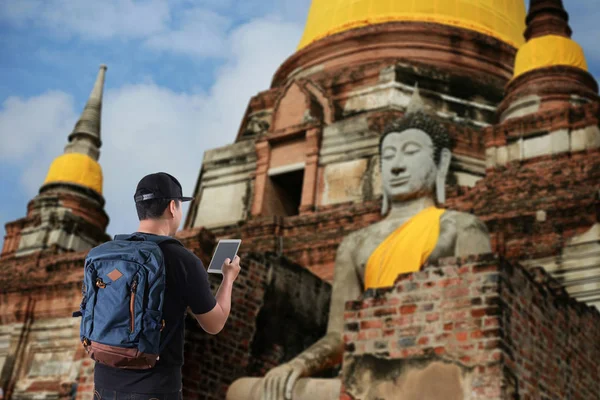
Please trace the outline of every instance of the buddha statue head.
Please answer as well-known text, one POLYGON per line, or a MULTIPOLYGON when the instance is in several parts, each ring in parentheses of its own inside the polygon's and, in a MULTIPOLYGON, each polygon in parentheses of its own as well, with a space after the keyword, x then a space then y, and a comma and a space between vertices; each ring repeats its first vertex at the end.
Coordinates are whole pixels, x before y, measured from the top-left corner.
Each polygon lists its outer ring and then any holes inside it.
POLYGON ((382 216, 388 213, 390 202, 403 202, 425 197, 431 197, 435 199, 438 205, 445 203, 445 185, 451 159, 451 139, 446 128, 427 113, 417 87, 414 92, 405 115, 387 125, 380 139, 380 160, 383 194, 382 216))

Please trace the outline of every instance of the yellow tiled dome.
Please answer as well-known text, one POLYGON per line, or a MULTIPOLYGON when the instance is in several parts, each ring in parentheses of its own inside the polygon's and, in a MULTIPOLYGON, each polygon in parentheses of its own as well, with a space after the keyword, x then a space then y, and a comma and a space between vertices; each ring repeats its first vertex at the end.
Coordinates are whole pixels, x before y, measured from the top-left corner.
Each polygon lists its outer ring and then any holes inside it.
POLYGON ((333 34, 370 25, 394 21, 415 21, 432 22, 464 28, 479 32, 499 39, 518 49, 524 42, 523 33, 525 29, 526 10, 524 0, 313 0, 309 13, 304 34, 298 47, 299 50, 318 40, 333 34))
POLYGON ((514 77, 521 75, 529 71, 541 68, 560 65, 577 67, 583 70, 587 71, 587 65, 583 49, 574 41, 566 37, 555 35, 548 35, 532 39, 523 45, 518 51, 515 62, 514 77))
POLYGON ((44 185, 51 183, 68 183, 75 184, 89 188, 102 195, 103 179, 102 171, 98 162, 87 155, 78 153, 66 153, 56 158, 50 166, 44 185))

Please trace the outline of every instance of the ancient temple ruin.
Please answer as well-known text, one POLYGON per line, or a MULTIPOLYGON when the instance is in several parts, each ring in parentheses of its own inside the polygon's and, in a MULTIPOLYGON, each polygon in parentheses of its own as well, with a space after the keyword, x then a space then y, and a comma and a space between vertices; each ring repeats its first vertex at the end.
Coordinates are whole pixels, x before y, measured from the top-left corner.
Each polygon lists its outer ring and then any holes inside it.
MULTIPOLYGON (((531 0, 528 13, 522 0, 464 0, 441 1, 313 0, 299 48, 276 70, 270 87, 251 98, 233 144, 205 152, 192 203, 180 239, 208 265, 215 241, 222 238, 241 238, 244 263, 234 294, 231 318, 218 340, 204 333, 191 318, 187 320, 184 377, 184 399, 257 398, 265 375, 298 356, 326 334, 338 251, 344 238, 383 219, 380 137, 388 123, 405 117, 416 87, 432 118, 446 128, 452 140, 452 157, 446 180, 444 208, 475 215, 489 231, 490 254, 443 258, 424 267, 423 271, 401 275, 392 287, 368 291, 346 301, 343 313, 342 354, 312 376, 298 380, 293 399, 391 399, 400 394, 408 399, 438 381, 451 399, 574 398, 593 399, 600 395, 597 360, 600 355, 600 103, 597 81, 588 73, 584 53, 574 40, 562 0, 531 0)), ((28 204, 26 217, 8 224, 0 262, 0 384, 8 398, 93 398, 93 366, 79 342, 78 321, 69 316, 79 306, 82 263, 88 249, 107 240, 100 163, 103 67, 81 118, 69 136, 65 152, 53 162, 38 195, 28 204)))

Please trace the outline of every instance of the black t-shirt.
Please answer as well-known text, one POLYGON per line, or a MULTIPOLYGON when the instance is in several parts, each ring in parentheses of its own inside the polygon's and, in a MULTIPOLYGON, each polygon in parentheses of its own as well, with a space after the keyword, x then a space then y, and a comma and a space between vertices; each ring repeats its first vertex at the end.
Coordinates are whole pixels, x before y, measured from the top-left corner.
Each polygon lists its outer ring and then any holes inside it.
POLYGON ((166 284, 163 308, 163 318, 165 322, 165 327, 161 336, 161 346, 164 338, 170 338, 154 368, 146 370, 131 370, 110 367, 96 362, 94 380, 95 387, 116 391, 140 393, 169 393, 178 391, 182 389, 182 379, 181 370, 184 360, 183 352, 185 327, 184 323, 186 310, 188 306, 194 314, 203 314, 212 310, 216 304, 216 300, 211 291, 207 273, 200 259, 190 251, 179 244, 172 242, 167 242, 160 244, 164 256, 166 271, 166 284), (173 328, 177 330, 171 334, 173 328))

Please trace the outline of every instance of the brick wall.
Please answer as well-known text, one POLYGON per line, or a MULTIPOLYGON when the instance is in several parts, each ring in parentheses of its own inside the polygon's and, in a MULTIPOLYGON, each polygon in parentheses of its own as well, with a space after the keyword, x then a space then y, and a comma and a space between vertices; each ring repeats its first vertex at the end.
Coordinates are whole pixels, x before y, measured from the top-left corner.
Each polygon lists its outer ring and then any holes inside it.
MULTIPOLYGON (((232 307, 230 317, 222 332, 215 337, 205 333, 195 320, 189 316, 186 320, 185 362, 183 372, 184 399, 222 399, 229 384, 235 377, 244 375, 248 363, 249 341, 253 337, 255 329, 254 322, 262 304, 266 283, 266 268, 258 262, 242 254, 244 265, 236 282, 232 297, 232 307)), ((210 284, 215 294, 219 284, 213 275, 210 284)))
POLYGON ((345 342, 343 399, 353 399, 365 394, 383 399, 396 398, 401 393, 407 400, 427 397, 450 399, 508 399, 515 395, 524 399, 590 399, 600 396, 597 361, 600 356, 600 313, 569 298, 564 292, 552 288, 559 286, 542 270, 537 268, 532 274, 495 256, 488 255, 461 259, 448 259, 417 273, 400 276, 394 288, 367 292, 361 300, 346 303, 344 338, 345 342))
POLYGON ((74 400, 97 400, 94 397, 94 370, 95 362, 86 355, 85 352, 81 355, 81 362, 79 370, 79 375, 77 384, 76 399, 74 400))
POLYGON ((558 282, 554 280, 540 267, 528 270, 504 264, 500 296, 502 311, 501 327, 503 332, 504 362, 511 375, 504 377, 510 384, 510 378, 518 384, 516 392, 523 398, 542 399, 593 399, 600 398, 600 367, 600 313, 596 310, 571 299, 558 282))
POLYGON ((449 198, 448 207, 473 213, 485 222, 490 232, 494 251, 502 254, 512 260, 547 257, 559 254, 568 239, 587 230, 598 221, 600 213, 600 196, 598 196, 598 182, 600 182, 600 150, 590 150, 579 153, 545 156, 522 162, 513 162, 501 167, 488 170, 486 178, 477 183, 475 187, 459 197, 449 198), (538 212, 544 212, 545 218, 538 218, 538 212))
MULTIPOLYGON (((319 279, 304 268, 274 255, 241 254, 242 270, 234 285, 231 314, 223 331, 216 336, 207 335, 190 316, 186 321, 185 366, 184 364, 184 399, 224 399, 228 387, 235 379, 245 376, 262 376, 270 369, 290 359, 325 334, 330 292, 330 286, 319 279)), ((212 289, 215 293, 221 281, 221 277, 211 276, 212 289)))

